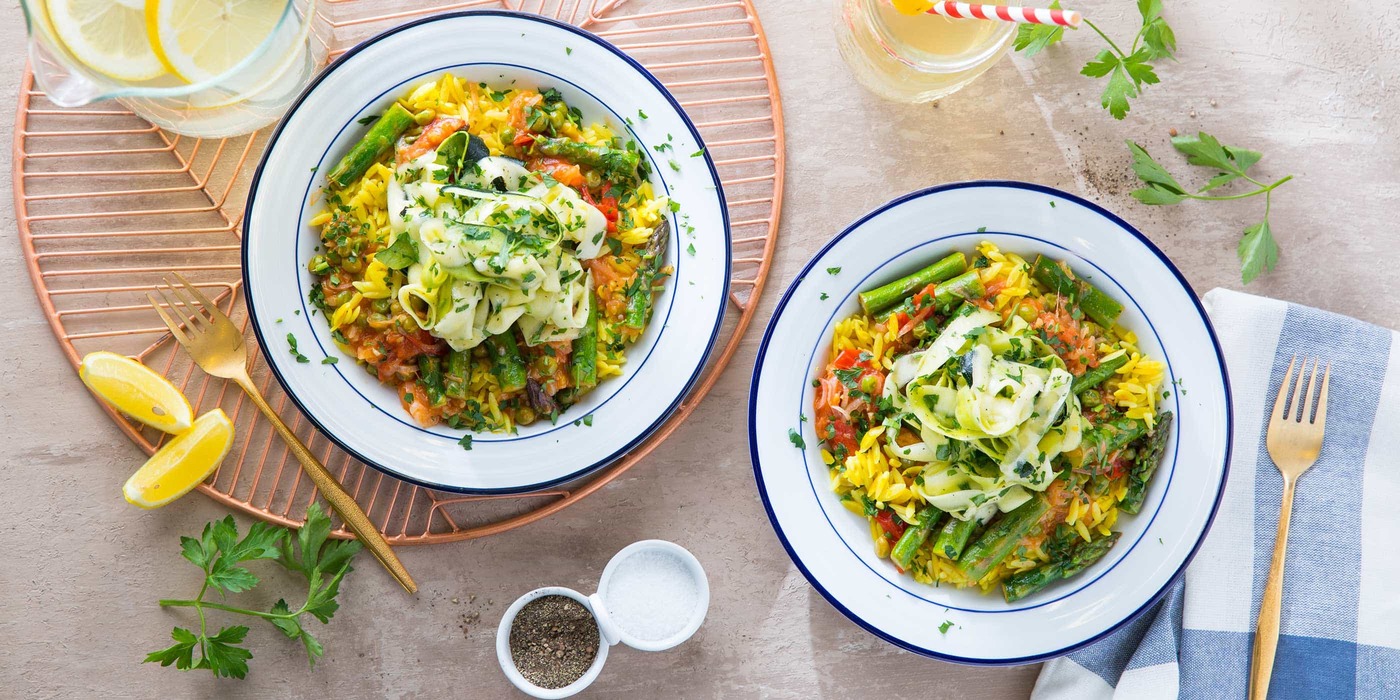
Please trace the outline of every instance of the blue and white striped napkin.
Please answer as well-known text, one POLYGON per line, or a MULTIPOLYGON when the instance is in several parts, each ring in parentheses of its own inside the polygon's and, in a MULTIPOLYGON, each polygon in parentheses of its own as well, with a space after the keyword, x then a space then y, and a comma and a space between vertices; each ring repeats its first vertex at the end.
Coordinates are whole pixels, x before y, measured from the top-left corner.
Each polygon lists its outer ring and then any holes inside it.
POLYGON ((1212 529, 1185 576, 1156 607, 1109 637, 1089 647, 1045 664, 1031 700, 1172 699, 1246 698, 1255 621, 1271 560, 1283 482, 1267 453, 1264 435, 1276 390, 1294 354, 1322 357, 1332 363, 1327 433, 1319 462, 1298 480, 1286 567, 1281 632, 1269 700, 1304 698, 1400 698, 1400 442, 1400 340, 1394 332, 1350 318, 1299 305, 1218 289, 1203 297, 1225 354, 1234 397, 1236 429, 1230 477, 1212 529))

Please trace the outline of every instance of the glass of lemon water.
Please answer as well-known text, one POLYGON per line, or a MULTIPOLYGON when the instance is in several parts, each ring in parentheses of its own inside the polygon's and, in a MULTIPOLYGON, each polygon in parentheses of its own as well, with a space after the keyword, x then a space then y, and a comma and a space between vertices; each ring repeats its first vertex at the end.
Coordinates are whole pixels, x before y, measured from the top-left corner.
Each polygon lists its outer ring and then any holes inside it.
POLYGON ((28 29, 30 64, 37 83, 53 103, 67 108, 105 99, 116 99, 153 124, 177 133, 200 137, 222 137, 248 133, 277 119, 325 61, 330 27, 316 14, 316 0, 21 0, 28 29))
POLYGON ((928 102, 950 95, 968 84, 1006 54, 1011 47, 1016 33, 1016 25, 1010 22, 975 19, 952 19, 918 11, 931 3, 914 0, 837 0, 836 32, 839 50, 857 80, 869 90, 886 99, 912 103, 928 102))

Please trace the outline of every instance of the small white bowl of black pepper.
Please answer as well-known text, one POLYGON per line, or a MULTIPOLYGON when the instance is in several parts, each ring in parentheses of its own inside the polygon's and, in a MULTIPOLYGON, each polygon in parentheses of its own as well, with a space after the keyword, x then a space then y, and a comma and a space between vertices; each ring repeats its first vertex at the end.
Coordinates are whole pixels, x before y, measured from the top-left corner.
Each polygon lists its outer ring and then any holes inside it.
POLYGON ((513 603, 505 613, 498 629, 497 650, 499 661, 508 678, 517 688, 533 697, 548 700, 567 698, 587 688, 598 676, 606 660, 609 645, 603 642, 599 627, 586 598, 576 591, 561 587, 545 587, 531 591, 513 603))
POLYGON ((622 643, 641 651, 654 652, 676 647, 694 635, 703 622, 709 603, 709 587, 703 568, 690 552, 671 542, 647 539, 624 548, 606 565, 596 593, 587 597, 572 589, 557 586, 535 589, 515 601, 503 615, 497 634, 497 659, 510 682, 532 697, 552 700, 569 697, 587 688, 598 677, 612 645, 622 643))

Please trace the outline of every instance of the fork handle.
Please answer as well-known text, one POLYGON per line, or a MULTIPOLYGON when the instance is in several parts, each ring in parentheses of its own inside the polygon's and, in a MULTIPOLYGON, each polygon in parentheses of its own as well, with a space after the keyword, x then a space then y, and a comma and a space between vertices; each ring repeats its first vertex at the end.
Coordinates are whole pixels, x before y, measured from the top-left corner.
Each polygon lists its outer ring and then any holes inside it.
POLYGON ((1281 609, 1286 553, 1294 494, 1295 478, 1285 476, 1275 547, 1270 568, 1259 611, 1252 657, 1249 700, 1266 700, 1271 679, 1280 632, 1281 609))
POLYGON ((360 506, 282 420, 267 402, 245 372, 233 380, 243 389, 272 424, 318 489, 348 528, 403 587, 408 593, 416 593, 417 586, 380 532, 360 506))

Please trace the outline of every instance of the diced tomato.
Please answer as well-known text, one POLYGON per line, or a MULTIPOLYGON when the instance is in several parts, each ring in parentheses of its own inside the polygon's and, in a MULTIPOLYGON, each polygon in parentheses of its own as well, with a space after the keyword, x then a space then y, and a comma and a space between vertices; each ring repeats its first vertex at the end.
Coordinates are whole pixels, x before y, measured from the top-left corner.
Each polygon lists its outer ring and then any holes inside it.
POLYGON ((932 307, 935 299, 936 284, 929 284, 913 296, 913 306, 916 311, 920 310, 926 307, 932 307))
POLYGON ((903 534, 907 527, 903 520, 897 519, 892 511, 888 510, 881 510, 875 518, 876 523, 883 529, 888 537, 892 540, 898 540, 903 534))
POLYGON ((830 445, 844 447, 847 455, 855 454, 858 450, 858 444, 854 427, 851 422, 828 408, 825 415, 818 417, 816 424, 818 435, 825 438, 830 433, 831 437, 826 440, 830 445), (825 426, 830 426, 829 431, 825 426))
POLYGON ((611 187, 611 183, 605 183, 601 191, 602 196, 596 200, 586 187, 580 189, 581 195, 585 201, 599 210, 604 216, 607 221, 607 231, 614 234, 617 230, 617 223, 619 219, 619 211, 617 199, 607 194, 611 187))
POLYGON ((534 135, 528 132, 519 132, 512 142, 516 146, 527 146, 534 143, 534 135))
POLYGON ((860 351, 853 348, 848 348, 838 355, 831 365, 838 369, 849 369, 855 367, 860 361, 860 351))

